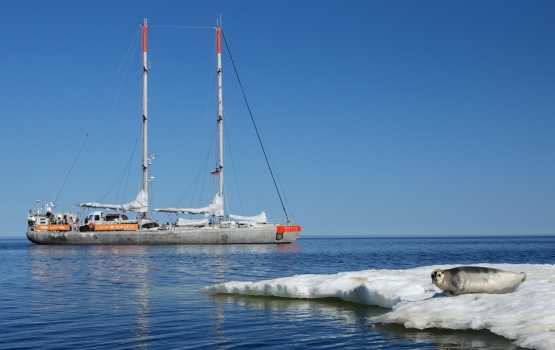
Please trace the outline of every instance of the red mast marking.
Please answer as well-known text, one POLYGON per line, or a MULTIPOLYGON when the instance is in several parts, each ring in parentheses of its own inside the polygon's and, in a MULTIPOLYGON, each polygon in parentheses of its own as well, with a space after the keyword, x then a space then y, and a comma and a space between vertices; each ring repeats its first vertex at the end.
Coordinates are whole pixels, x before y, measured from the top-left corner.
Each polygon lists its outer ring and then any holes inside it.
POLYGON ((142 26, 143 42, 143 52, 147 52, 147 26, 145 25, 142 26))
POLYGON ((216 34, 217 50, 217 54, 221 54, 221 44, 220 37, 221 27, 217 27, 216 30, 216 34))

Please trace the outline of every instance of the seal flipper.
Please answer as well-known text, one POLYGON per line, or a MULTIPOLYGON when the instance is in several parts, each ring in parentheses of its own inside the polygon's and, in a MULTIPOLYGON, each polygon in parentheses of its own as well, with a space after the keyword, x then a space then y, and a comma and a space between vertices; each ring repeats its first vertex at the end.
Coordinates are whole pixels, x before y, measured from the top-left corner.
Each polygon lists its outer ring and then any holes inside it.
POLYGON ((452 282, 459 291, 463 291, 465 290, 466 280, 464 278, 460 278, 460 277, 455 281, 452 282))

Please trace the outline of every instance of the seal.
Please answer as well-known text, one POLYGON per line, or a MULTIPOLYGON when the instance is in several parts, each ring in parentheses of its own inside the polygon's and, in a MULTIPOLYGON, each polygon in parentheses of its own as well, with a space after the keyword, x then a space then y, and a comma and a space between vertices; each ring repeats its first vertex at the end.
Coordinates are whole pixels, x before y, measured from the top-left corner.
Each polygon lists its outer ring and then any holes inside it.
POLYGON ((432 272, 431 276, 433 284, 442 290, 446 296, 469 293, 480 293, 501 294, 514 292, 526 279, 526 275, 524 272, 516 273, 492 268, 475 266, 462 266, 445 270, 437 269, 432 272))

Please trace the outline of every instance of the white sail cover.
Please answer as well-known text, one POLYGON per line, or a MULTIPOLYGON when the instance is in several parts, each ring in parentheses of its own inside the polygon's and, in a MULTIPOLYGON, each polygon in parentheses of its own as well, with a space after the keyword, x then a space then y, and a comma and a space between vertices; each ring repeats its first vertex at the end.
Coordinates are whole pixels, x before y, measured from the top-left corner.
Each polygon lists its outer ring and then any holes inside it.
POLYGON ((204 226, 208 224, 208 219, 204 218, 205 219, 199 219, 195 220, 193 219, 189 219, 179 218, 176 223, 176 226, 183 227, 195 227, 204 226))
POLYGON ((141 189, 134 201, 124 204, 104 204, 95 202, 91 202, 78 204, 76 205, 82 207, 97 208, 101 208, 111 210, 117 210, 137 212, 148 212, 148 193, 141 189))
POLYGON ((203 214, 206 216, 211 215, 220 216, 224 216, 223 205, 223 197, 216 193, 211 203, 207 206, 200 208, 156 208, 152 210, 159 212, 179 213, 190 214, 203 214))
POLYGON ((234 220, 241 221, 253 222, 261 224, 266 223, 267 223, 266 213, 263 210, 259 215, 253 216, 244 216, 234 215, 230 214, 229 217, 234 220))

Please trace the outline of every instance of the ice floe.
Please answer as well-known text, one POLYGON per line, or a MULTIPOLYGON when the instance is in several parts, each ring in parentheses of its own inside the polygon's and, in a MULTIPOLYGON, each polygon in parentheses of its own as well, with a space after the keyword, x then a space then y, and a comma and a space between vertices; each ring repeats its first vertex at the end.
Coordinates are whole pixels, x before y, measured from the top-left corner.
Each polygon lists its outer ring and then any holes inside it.
POLYGON ((210 292, 219 293, 311 299, 318 298, 339 298, 346 301, 391 308, 391 312, 372 318, 376 323, 394 323, 417 329, 437 328, 452 329, 487 329, 494 333, 515 341, 515 345, 536 349, 555 349, 555 265, 519 264, 485 264, 475 264, 516 272, 527 272, 527 279, 515 292, 507 294, 465 294, 452 297, 444 297, 440 290, 431 283, 430 273, 437 268, 447 269, 458 265, 435 265, 403 270, 370 270, 323 275, 319 274, 300 275, 256 282, 240 282, 234 281, 207 287, 210 292))

